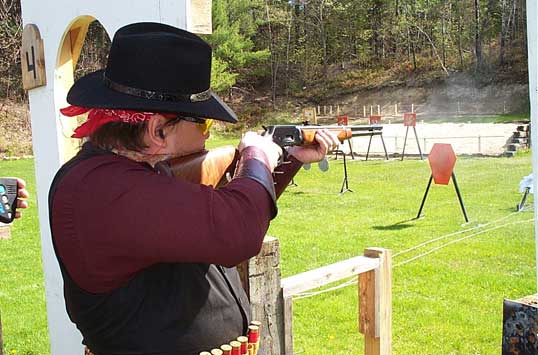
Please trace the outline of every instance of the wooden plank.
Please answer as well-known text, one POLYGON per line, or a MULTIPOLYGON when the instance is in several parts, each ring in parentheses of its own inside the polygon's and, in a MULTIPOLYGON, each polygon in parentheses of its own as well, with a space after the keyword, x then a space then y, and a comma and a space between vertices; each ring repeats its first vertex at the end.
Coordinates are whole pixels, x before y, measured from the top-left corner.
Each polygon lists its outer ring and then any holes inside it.
POLYGON ((377 258, 379 261, 379 268, 375 270, 359 276, 359 329, 365 336, 365 355, 388 355, 392 354, 392 261, 392 254, 390 250, 378 248, 370 248, 365 250, 364 254, 366 257, 377 258))
POLYGON ((38 27, 34 24, 28 24, 24 27, 22 39, 22 44, 20 52, 21 58, 21 65, 23 84, 23 88, 27 90, 46 85, 45 59, 43 42, 38 27))
POLYGON ((350 259, 296 275, 281 280, 284 294, 284 298, 292 296, 339 280, 376 269, 379 265, 379 260, 375 258, 371 258, 363 256, 359 256, 350 259))
POLYGON ((292 297, 283 298, 283 307, 284 329, 284 355, 293 355, 293 302, 292 297))
POLYGON ((375 269, 366 273, 360 274, 358 278, 359 285, 358 292, 359 302, 358 300, 359 310, 359 332, 368 337, 375 337, 375 279, 375 269))

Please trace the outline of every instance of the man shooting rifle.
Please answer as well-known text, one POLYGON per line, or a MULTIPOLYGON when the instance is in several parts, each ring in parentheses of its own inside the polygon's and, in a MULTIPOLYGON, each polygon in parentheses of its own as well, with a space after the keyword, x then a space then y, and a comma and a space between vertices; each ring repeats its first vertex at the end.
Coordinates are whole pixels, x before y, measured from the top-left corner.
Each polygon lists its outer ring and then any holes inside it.
POLYGON ((86 122, 76 129, 73 137, 86 139, 79 153, 59 170, 51 186, 49 198, 50 219, 53 242, 64 280, 64 293, 69 316, 83 335, 83 342, 96 355, 189 355, 217 347, 246 333, 250 320, 250 306, 234 266, 258 253, 270 221, 277 213, 276 199, 303 163, 318 161, 338 145, 337 137, 324 129, 316 133, 314 145, 289 148, 290 163, 278 168, 282 174, 272 176, 282 151, 271 139, 247 131, 238 147, 239 159, 233 180, 220 189, 157 173, 154 164, 171 157, 186 156, 204 150, 212 120, 236 123, 236 114, 210 89, 211 47, 195 35, 177 28, 157 23, 137 23, 120 28, 113 38, 106 68, 83 77, 74 84, 66 97, 71 106, 61 111, 68 116, 87 114, 86 122))

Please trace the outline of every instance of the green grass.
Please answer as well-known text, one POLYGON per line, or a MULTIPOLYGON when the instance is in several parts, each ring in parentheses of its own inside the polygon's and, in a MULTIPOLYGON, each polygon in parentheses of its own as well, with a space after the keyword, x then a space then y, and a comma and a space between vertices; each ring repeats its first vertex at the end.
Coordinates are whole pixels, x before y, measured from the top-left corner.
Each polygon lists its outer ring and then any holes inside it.
POLYGON ((24 178, 31 193, 30 204, 31 208, 23 212, 23 219, 14 223, 11 228, 12 237, 8 240, 0 240, 0 308, 3 328, 5 355, 43 355, 49 353, 48 334, 45 303, 44 280, 42 265, 36 197, 36 191, 33 160, 0 161, 0 176, 18 176, 24 178))
MULTIPOLYGON (((530 153, 511 158, 458 158, 455 170, 470 220, 465 225, 452 183, 447 186, 432 185, 423 213, 425 218, 410 220, 416 215, 430 172, 428 162, 415 160, 395 161, 351 161, 348 166, 350 192, 339 195, 343 174, 341 161, 331 161, 330 171, 322 174, 314 165, 310 171, 301 170, 295 180, 298 186, 290 186, 279 201, 279 214, 272 224, 268 234, 278 237, 281 243, 281 264, 283 277, 289 276, 361 254, 366 247, 385 247, 397 253, 426 241, 451 233, 466 231, 394 258, 393 281, 393 354, 499 354, 502 330, 502 298, 516 299, 536 292, 534 269, 534 238, 531 212, 512 213, 522 196, 518 192, 518 182, 531 171, 530 153), (514 223, 446 246, 405 265, 398 264, 449 242, 506 223, 514 223)), ((6 354, 49 355, 45 307, 32 160, 0 162, 0 176, 17 175, 27 179, 32 195, 32 208, 12 228, 13 238, 0 242, 0 299, 6 354)), ((294 301, 294 350, 306 354, 363 354, 362 336, 357 332, 357 287, 346 288, 294 301)), ((237 143, 237 139, 215 137, 208 142, 208 146, 237 143)), ((532 205, 532 197, 526 204, 532 205)))

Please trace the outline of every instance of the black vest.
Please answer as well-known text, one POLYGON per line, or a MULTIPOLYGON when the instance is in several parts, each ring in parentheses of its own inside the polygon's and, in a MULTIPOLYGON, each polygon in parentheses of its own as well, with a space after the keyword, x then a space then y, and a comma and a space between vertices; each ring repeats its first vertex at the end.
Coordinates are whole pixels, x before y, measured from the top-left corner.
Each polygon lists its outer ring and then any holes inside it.
MULTIPOLYGON (((64 282, 64 294, 68 315, 83 335, 83 342, 96 355, 197 355, 202 351, 218 347, 245 334, 250 320, 250 308, 236 269, 209 264, 156 264, 140 272, 126 284, 106 294, 92 294, 78 287, 70 276, 56 251, 64 282)), ((63 166, 55 176, 49 194, 49 210, 51 211, 55 192, 63 177, 81 161, 98 155, 111 154, 86 143, 78 155, 63 166)), ((57 241, 52 230, 54 248, 57 241)))

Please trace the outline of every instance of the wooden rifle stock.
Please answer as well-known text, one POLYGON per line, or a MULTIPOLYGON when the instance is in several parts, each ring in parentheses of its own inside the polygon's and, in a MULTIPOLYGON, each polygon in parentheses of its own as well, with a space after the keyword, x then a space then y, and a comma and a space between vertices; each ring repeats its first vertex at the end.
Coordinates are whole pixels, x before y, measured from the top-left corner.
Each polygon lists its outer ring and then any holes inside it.
POLYGON ((169 176, 174 176, 181 180, 203 185, 212 186, 215 188, 223 186, 228 182, 226 178, 228 174, 232 177, 239 158, 239 152, 232 146, 225 146, 208 151, 206 150, 185 156, 168 159, 158 163, 154 166, 160 173, 169 176))
MULTIPOLYGON (((159 173, 169 176, 173 176, 177 178, 188 182, 210 186, 217 188, 223 186, 228 182, 227 175, 233 177, 237 163, 239 159, 239 152, 232 146, 225 146, 208 151, 206 150, 186 156, 173 158, 159 162, 154 166, 159 173)), ((323 129, 327 129, 337 134, 338 139, 342 142, 362 132, 370 132, 379 128, 372 126, 299 126, 287 125, 285 126, 270 126, 266 128, 265 134, 269 134, 275 143, 282 147, 298 145, 309 145, 315 143, 315 135, 318 130, 323 129)))

